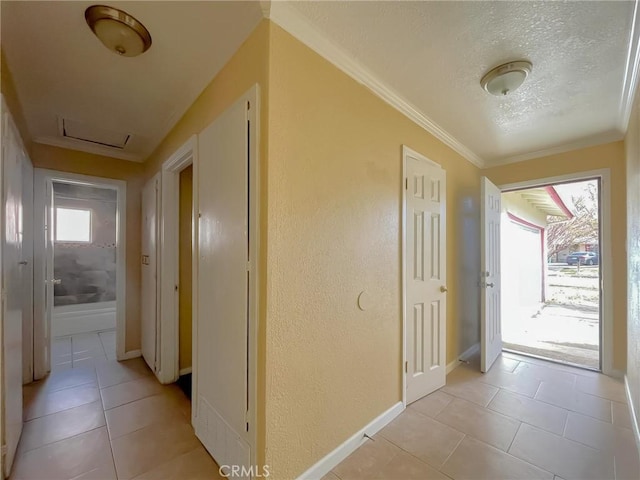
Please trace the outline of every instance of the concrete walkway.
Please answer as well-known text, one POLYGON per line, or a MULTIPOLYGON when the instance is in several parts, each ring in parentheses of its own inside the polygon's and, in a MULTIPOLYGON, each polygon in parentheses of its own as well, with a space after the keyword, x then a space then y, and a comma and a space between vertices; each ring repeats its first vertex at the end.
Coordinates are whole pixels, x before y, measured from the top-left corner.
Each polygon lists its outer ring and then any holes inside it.
POLYGON ((504 348, 540 356, 563 362, 599 369, 599 313, 597 307, 572 306, 556 305, 543 305, 538 312, 533 315, 529 312, 524 311, 511 318, 503 318, 503 338, 504 348))

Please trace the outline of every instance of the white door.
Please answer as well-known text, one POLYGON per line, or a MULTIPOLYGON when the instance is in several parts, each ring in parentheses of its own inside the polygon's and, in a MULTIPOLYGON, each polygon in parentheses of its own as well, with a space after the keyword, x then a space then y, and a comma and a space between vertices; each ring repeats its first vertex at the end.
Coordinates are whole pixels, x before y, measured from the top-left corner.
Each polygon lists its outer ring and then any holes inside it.
POLYGON ((33 179, 33 167, 26 154, 23 160, 22 170, 23 182, 22 188, 23 206, 23 293, 23 384, 33 381, 33 340, 34 298, 34 261, 33 254, 34 240, 33 236, 34 226, 32 221, 34 214, 33 179))
POLYGON ((481 271, 480 286, 482 290, 481 295, 481 372, 487 372, 502 350, 501 313, 500 245, 501 191, 484 176, 481 180, 481 271))
POLYGON ((2 444, 6 451, 4 466, 5 477, 9 475, 22 429, 22 321, 23 299, 23 279, 22 236, 23 229, 22 192, 22 162, 24 154, 17 130, 6 112, 3 119, 2 178, 3 206, 1 232, 2 230, 2 299, 3 313, 2 350, 3 359, 2 388, 4 398, 2 444))
POLYGON ((141 252, 142 272, 141 327, 141 333, 142 355, 149 367, 156 373, 158 350, 158 328, 159 312, 158 305, 159 301, 158 294, 157 269, 158 271, 157 258, 159 231, 158 215, 160 192, 160 177, 157 173, 144 187, 142 193, 142 248, 141 252))
POLYGON ((406 354, 406 402, 411 403, 443 386, 446 381, 446 191, 446 172, 439 166, 405 147, 404 156, 406 177, 405 184, 404 222, 405 226, 405 260, 404 265, 405 303, 404 307, 406 354))
POLYGON ((198 175, 194 180, 197 184, 199 212, 197 284, 196 356, 195 371, 196 383, 195 398, 197 413, 194 422, 196 434, 219 465, 236 465, 249 468, 251 461, 251 443, 249 428, 249 364, 250 360, 248 347, 250 314, 248 287, 250 282, 249 255, 249 213, 248 164, 249 138, 247 100, 242 100, 235 103, 198 136, 198 175))

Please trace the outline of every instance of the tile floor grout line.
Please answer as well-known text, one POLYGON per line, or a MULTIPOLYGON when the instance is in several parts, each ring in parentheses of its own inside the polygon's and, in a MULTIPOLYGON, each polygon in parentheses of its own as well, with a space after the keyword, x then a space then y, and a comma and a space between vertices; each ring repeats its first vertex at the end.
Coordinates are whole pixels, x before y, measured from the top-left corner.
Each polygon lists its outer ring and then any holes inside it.
MULTIPOLYGON (((104 412, 115 410, 117 408, 121 407, 137 402, 137 401, 142 400, 155 396, 159 396, 163 395, 164 392, 157 392, 150 395, 148 395, 132 400, 126 402, 116 406, 108 408, 109 409, 104 408, 104 401, 103 404, 103 408, 104 412)), ((104 388, 108 388, 110 387, 106 387, 104 388)), ((120 385, 122 384, 117 384, 120 385)), ((101 398, 102 400, 102 395, 101 398)))
MULTIPOLYGON (((442 468, 455 452, 467 436, 466 432, 450 453, 446 458, 438 470, 438 471, 442 471, 439 469, 442 468)), ((440 472, 443 473, 445 472, 440 472)))
POLYGON ((97 427, 92 428, 83 432, 78 433, 58 440, 41 445, 37 447, 26 450, 22 450, 20 453, 20 456, 24 456, 26 453, 31 452, 53 445, 57 443, 63 442, 94 431, 104 427, 106 430, 106 421, 105 424, 97 427))
POLYGON ((521 427, 524 422, 520 421, 520 422, 516 431, 508 447, 505 452, 506 453, 508 454, 514 442, 521 427))

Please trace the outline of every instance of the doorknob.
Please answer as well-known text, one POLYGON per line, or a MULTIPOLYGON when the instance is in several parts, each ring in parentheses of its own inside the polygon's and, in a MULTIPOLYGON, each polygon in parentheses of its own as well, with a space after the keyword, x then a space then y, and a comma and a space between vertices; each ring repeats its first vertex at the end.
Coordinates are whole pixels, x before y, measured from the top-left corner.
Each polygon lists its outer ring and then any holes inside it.
POLYGON ((53 279, 52 282, 53 285, 60 285, 62 283, 62 279, 53 279))
POLYGON ((440 292, 445 293, 448 291, 447 287, 443 286, 440 287, 440 292))
POLYGON ((21 261, 17 263, 20 265, 26 265, 29 263, 26 261, 21 261))
POLYGON ((494 283, 486 283, 486 286, 489 287, 494 287, 494 283))

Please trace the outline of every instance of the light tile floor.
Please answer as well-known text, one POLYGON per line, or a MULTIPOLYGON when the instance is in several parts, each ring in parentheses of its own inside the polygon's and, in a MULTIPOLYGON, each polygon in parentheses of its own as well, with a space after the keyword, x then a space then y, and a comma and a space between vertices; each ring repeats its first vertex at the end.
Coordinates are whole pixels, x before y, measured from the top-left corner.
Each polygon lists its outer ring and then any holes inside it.
POLYGON ((594 480, 638 480, 640 476, 637 445, 632 431, 623 382, 597 373, 527 357, 504 353, 487 374, 480 374, 477 357, 455 369, 447 378, 446 386, 409 406, 404 412, 325 476, 325 480, 391 479, 395 480, 414 479, 494 480, 505 479, 594 480))
POLYGON ((164 386, 159 384, 141 358, 123 362, 105 361, 54 371, 45 380, 24 386, 25 425, 10 480, 53 480, 170 479, 220 479, 217 465, 198 441, 190 424, 190 402, 176 385, 164 386))
MULTIPOLYGON (((595 480, 640 478, 637 452, 622 382, 593 372, 504 353, 488 374, 480 374, 476 360, 453 371, 447 378, 447 386, 411 405, 397 418, 328 474, 324 480, 388 479, 392 480, 435 479, 504 479, 595 480)), ((177 387, 160 385, 140 358, 120 363, 112 361, 53 372, 47 379, 25 387, 25 427, 10 480, 131 479, 219 479, 218 468, 197 439, 190 424, 190 402, 177 387)))
POLYGON ((53 372, 71 368, 76 368, 82 366, 95 366, 102 363, 116 359, 116 334, 115 330, 95 332, 54 338, 52 344, 52 359, 51 364, 53 372))

